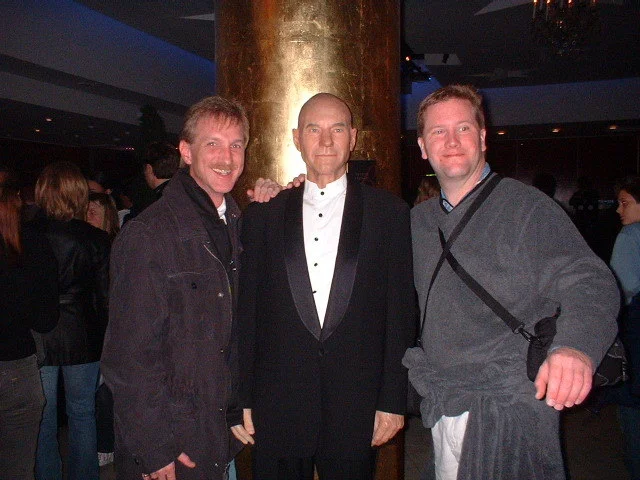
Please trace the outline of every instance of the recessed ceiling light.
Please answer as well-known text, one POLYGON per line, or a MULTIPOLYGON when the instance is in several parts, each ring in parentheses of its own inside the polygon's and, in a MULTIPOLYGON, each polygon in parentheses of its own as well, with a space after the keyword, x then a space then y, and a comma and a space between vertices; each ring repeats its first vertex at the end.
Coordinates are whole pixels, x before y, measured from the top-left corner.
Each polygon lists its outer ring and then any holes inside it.
POLYGON ((560 132, 560 128, 556 128, 558 127, 552 129, 553 134, 554 133, 558 133, 560 132))
POLYGON ((506 131, 502 130, 501 130, 496 133, 499 135, 505 135, 506 133, 506 131))
POLYGON ((46 119, 45 117, 45 121, 48 122, 52 122, 52 118, 47 117, 46 119))
POLYGON ((41 132, 40 131, 40 129, 37 129, 37 128, 33 130, 37 133, 41 132))
POLYGON ((611 125, 607 128, 610 130, 617 130, 618 126, 614 124, 611 125))

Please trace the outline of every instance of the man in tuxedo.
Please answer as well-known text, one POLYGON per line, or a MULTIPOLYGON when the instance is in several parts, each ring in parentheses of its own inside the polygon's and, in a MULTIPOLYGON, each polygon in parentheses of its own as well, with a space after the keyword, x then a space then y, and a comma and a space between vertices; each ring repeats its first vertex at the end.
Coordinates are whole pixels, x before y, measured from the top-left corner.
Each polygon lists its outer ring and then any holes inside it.
POLYGON ((233 432, 242 442, 254 444, 254 479, 312 479, 315 466, 321 479, 372 479, 375 471, 375 447, 384 444, 403 427, 406 402, 406 373, 400 361, 414 334, 414 297, 408 205, 389 193, 347 180, 346 165, 357 139, 348 105, 333 95, 320 92, 303 105, 292 137, 307 167, 307 180, 302 186, 285 190, 267 204, 251 204, 245 214, 242 234, 243 254, 238 321, 241 372, 240 401, 244 411, 243 424, 232 427, 233 432))

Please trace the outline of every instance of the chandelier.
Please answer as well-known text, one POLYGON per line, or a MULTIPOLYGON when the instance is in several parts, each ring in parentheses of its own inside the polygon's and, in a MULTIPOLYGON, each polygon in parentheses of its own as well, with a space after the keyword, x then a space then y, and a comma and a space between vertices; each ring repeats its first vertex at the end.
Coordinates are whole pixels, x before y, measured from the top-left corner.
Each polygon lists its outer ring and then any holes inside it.
POLYGON ((533 0, 533 17, 532 28, 534 36, 539 42, 548 45, 556 56, 569 56, 579 54, 590 44, 600 31, 600 24, 595 0, 533 0))

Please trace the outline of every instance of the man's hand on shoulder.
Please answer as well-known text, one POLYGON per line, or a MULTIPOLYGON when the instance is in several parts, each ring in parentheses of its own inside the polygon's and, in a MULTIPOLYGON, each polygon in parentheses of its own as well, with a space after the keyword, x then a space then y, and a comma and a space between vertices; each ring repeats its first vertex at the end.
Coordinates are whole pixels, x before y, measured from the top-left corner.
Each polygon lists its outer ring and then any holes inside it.
POLYGON ((404 427, 404 415, 401 415, 379 411, 376 411, 375 415, 373 436, 371 446, 380 446, 384 444, 394 437, 398 431, 404 427))
MULTIPOLYGON (((176 480, 175 467, 175 462, 171 462, 171 463, 164 467, 148 475, 144 474, 142 476, 143 480, 176 480)), ((197 465, 190 459, 188 455, 183 452, 177 457, 177 460, 188 468, 193 468, 197 465)))
POLYGON ((546 403, 557 410, 561 410, 582 403, 587 396, 591 389, 594 369, 591 359, 584 353, 575 349, 567 347, 560 347, 549 354, 539 369, 535 382, 536 392, 535 398, 540 400, 546 397, 546 403))
POLYGON ((245 445, 250 444, 255 444, 255 441, 253 437, 255 433, 255 429, 252 420, 252 409, 243 409, 243 424, 232 426, 231 430, 234 436, 245 445))
POLYGON ((276 182, 270 179, 259 178, 257 179, 253 189, 247 190, 247 195, 250 201, 253 202, 266 203, 276 196, 282 190, 300 186, 305 181, 306 177, 303 173, 296 177, 284 187, 280 185, 276 182))

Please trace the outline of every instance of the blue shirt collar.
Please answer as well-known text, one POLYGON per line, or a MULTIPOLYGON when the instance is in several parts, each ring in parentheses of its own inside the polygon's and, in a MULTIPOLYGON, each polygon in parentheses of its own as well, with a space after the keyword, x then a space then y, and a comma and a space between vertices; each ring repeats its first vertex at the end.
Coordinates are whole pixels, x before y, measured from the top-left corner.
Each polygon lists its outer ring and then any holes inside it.
MULTIPOLYGON (((451 212, 453 210, 454 206, 447 200, 446 195, 443 189, 441 189, 441 205, 447 212, 451 212)), ((480 179, 478 183, 482 182, 491 172, 490 164, 485 163, 480 179)))

